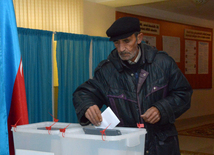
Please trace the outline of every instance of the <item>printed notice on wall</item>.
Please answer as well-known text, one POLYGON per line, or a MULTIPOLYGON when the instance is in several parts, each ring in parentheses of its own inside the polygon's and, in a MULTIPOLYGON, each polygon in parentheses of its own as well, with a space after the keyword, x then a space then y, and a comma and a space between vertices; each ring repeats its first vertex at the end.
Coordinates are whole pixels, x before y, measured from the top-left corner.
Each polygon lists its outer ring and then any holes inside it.
POLYGON ((185 41, 185 74, 196 74, 196 41, 186 40, 185 41))
POLYGON ((141 32, 150 34, 154 34, 159 35, 160 31, 160 25, 155 23, 146 22, 142 21, 140 21, 140 26, 141 32))
POLYGON ((208 57, 209 47, 209 43, 205 42, 199 42, 198 45, 198 74, 208 74, 208 57))
POLYGON ((212 33, 211 32, 201 31, 193 30, 189 29, 185 29, 184 36, 186 39, 195 39, 193 40, 197 39, 198 40, 211 41, 212 33))
POLYGON ((175 37, 163 36, 162 39, 163 37, 162 41, 163 39, 163 51, 167 52, 169 55, 170 56, 176 61, 174 62, 180 62, 180 39, 179 37, 175 37))
POLYGON ((151 46, 157 47, 156 46, 156 37, 154 36, 147 36, 143 35, 143 41, 147 44, 151 46))

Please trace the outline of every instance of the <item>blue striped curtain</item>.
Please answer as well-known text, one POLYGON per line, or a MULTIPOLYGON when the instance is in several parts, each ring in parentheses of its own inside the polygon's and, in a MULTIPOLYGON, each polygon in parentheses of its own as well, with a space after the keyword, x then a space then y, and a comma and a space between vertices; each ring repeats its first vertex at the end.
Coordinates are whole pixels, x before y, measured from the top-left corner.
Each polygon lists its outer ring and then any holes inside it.
POLYGON ((75 90, 78 86, 84 82, 89 79, 89 61, 90 45, 90 41, 91 41, 90 37, 86 35, 82 35, 65 33, 61 33, 57 32, 54 37, 57 42, 57 47, 56 52, 58 72, 58 80, 59 84, 58 91, 58 117, 59 121, 64 122, 70 122, 74 123, 78 122, 78 121, 73 104, 72 97, 72 95, 75 90))
MULTIPOLYGON (((110 39, 109 38, 103 37, 91 37, 92 41, 92 70, 94 71, 97 66, 102 60, 107 59, 108 56, 115 47, 113 42, 108 40, 110 39)), ((100 111, 104 111, 106 108, 105 104, 100 111)))
POLYGON ((107 58, 111 51, 115 48, 113 42, 108 40, 110 39, 109 38, 103 37, 91 37, 92 41, 93 52, 92 56, 93 54, 92 63, 92 68, 93 72, 94 70, 97 66, 102 60, 107 59, 107 58))
POLYGON ((52 113, 52 36, 53 32, 46 31, 21 28, 18 28, 18 32, 20 47, 22 58, 25 81, 26 93, 28 109, 29 123, 32 123, 45 121, 49 121, 53 120, 49 113, 52 113))

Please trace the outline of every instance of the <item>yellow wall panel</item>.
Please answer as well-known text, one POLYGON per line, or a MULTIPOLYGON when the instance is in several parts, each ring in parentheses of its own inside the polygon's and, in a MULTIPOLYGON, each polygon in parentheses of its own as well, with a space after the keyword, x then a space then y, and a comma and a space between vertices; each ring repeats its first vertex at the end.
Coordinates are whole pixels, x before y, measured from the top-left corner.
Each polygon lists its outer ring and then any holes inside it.
POLYGON ((15 12, 16 14, 17 26, 20 27, 35 29, 39 29, 43 30, 73 33, 83 34, 83 0, 13 0, 14 4, 15 12))
POLYGON ((54 41, 53 48, 53 65, 54 79, 54 86, 58 86, 58 71, 57 66, 56 55, 56 51, 57 41, 54 41))

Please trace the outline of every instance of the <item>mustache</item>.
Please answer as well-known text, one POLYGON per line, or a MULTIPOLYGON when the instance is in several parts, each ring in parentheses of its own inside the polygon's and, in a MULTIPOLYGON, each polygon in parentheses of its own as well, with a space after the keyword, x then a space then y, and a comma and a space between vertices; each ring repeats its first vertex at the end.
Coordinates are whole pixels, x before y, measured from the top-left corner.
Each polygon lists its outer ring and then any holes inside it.
POLYGON ((126 54, 131 54, 129 53, 131 52, 123 51, 118 54, 122 56, 126 54))

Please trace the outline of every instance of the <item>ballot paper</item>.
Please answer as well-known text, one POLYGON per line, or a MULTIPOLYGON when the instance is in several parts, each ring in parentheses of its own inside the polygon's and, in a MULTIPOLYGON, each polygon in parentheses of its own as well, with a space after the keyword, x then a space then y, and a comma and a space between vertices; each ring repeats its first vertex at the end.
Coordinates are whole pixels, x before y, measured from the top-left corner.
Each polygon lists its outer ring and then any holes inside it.
POLYGON ((109 106, 101 115, 102 115, 102 121, 100 126, 95 126, 96 128, 100 128, 107 129, 105 128, 111 129, 115 128, 120 122, 116 115, 114 113, 109 106))

